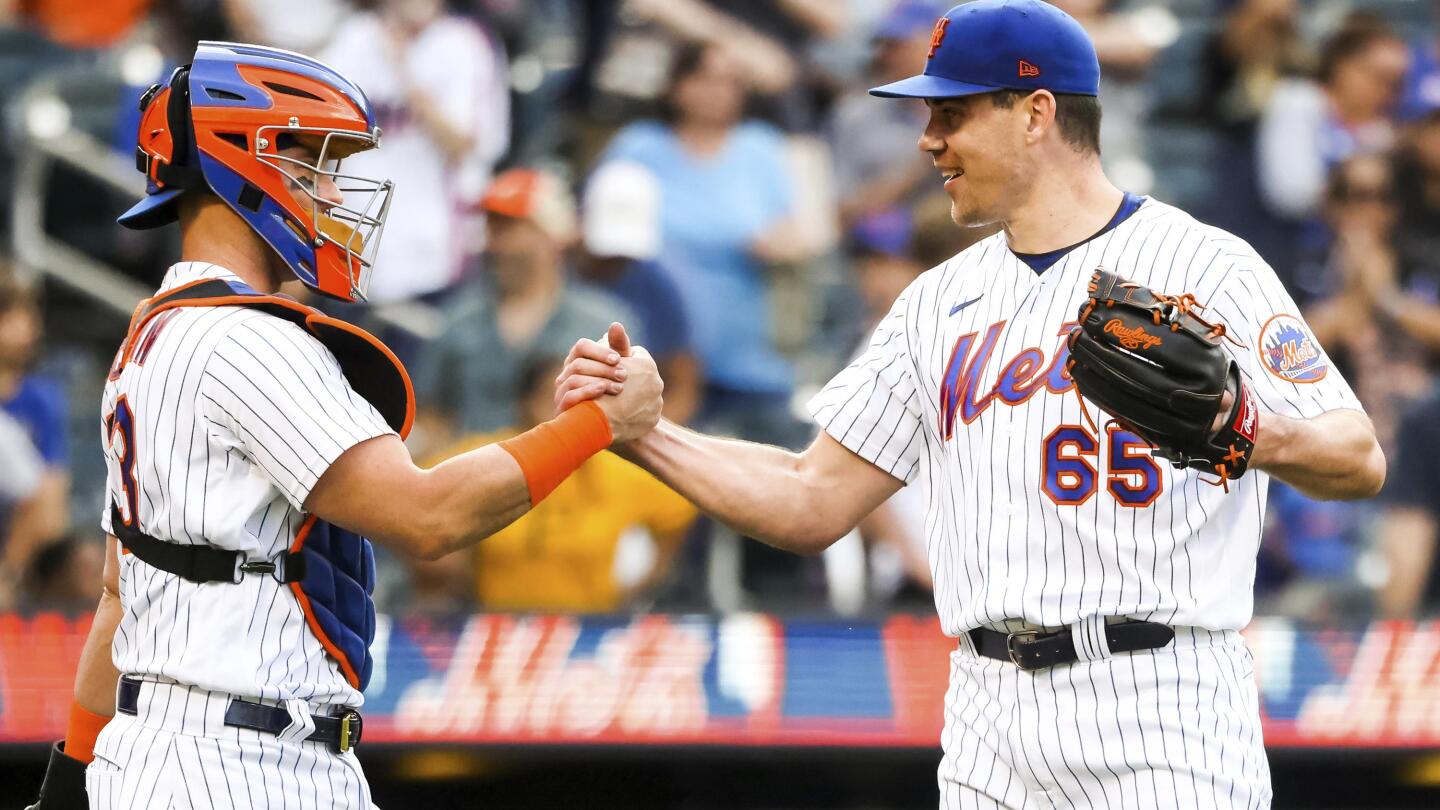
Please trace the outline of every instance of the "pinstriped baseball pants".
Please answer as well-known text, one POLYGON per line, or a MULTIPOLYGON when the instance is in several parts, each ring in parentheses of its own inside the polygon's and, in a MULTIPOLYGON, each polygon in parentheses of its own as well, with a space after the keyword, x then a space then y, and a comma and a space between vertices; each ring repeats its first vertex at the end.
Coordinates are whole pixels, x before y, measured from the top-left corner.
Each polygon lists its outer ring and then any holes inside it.
POLYGON ((372 810, 369 787, 353 751, 339 756, 320 743, 282 741, 273 735, 223 725, 223 715, 230 696, 193 687, 147 684, 142 689, 138 715, 117 714, 100 734, 95 749, 95 759, 86 770, 86 785, 91 810, 286 810, 321 808, 372 810))
POLYGON ((977 656, 967 635, 952 656, 943 745, 944 753, 938 773, 942 810, 1076 808, 1270 808, 1270 776, 1258 719, 1258 701, 1251 658, 1238 633, 1177 628, 1176 642, 1165 648, 1025 672, 1011 664, 977 656))

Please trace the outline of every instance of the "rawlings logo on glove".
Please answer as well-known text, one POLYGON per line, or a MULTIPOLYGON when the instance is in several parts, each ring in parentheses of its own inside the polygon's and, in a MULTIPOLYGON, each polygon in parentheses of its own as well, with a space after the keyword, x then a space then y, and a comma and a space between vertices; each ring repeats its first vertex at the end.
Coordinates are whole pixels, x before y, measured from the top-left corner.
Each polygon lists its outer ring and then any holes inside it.
POLYGON ((1105 332, 1116 336, 1122 346, 1129 349, 1142 350, 1161 344, 1162 339, 1147 332, 1141 327, 1126 328, 1119 319, 1112 319, 1105 324, 1105 332))

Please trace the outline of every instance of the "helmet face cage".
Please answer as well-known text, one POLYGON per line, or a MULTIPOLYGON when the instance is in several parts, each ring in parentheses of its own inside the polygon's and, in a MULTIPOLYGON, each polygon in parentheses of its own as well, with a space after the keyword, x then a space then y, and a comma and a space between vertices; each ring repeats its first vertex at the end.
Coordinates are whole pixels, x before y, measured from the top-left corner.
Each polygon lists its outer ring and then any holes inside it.
POLYGON ((286 177, 291 187, 300 191, 310 202, 310 227, 301 229, 309 232, 318 259, 328 247, 339 252, 348 271, 350 301, 365 301, 394 187, 393 181, 342 173, 341 166, 344 156, 375 147, 379 139, 379 128, 372 134, 348 130, 301 127, 294 118, 287 126, 262 126, 257 129, 253 155, 260 162, 272 167, 286 177), (281 153, 281 146, 287 139, 298 144, 320 143, 313 162, 281 153), (328 178, 334 183, 342 198, 340 202, 322 197, 321 178, 328 178))

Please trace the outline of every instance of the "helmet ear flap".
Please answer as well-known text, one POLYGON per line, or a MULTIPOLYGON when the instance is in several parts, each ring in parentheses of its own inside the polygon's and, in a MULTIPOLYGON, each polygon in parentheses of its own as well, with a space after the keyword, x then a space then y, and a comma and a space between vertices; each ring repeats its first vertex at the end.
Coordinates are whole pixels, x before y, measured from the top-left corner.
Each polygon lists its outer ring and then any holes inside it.
POLYGON ((190 190, 207 188, 197 155, 199 151, 194 142, 194 129, 190 115, 190 65, 183 65, 171 74, 167 92, 158 85, 151 86, 140 99, 141 115, 156 101, 166 101, 166 127, 170 136, 170 160, 160 160, 150 167, 150 157, 139 149, 135 155, 139 169, 170 189, 190 190))

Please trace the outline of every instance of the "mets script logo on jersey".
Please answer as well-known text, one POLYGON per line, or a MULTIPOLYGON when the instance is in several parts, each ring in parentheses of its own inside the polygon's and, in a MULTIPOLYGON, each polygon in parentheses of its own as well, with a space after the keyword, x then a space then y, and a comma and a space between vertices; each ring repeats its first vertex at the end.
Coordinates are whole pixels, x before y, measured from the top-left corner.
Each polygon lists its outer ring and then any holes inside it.
POLYGON ((1278 314, 1271 318, 1262 328, 1257 346, 1262 364, 1272 374, 1291 383, 1314 383, 1323 379, 1329 370, 1327 361, 1314 338, 1298 318, 1288 314, 1278 314))
POLYGON ((1143 326, 1125 327, 1119 319, 1112 319, 1105 324, 1104 333, 1114 334, 1124 348, 1135 350, 1149 349, 1162 343, 1162 339, 1145 331, 1143 326))
POLYGON ((1045 363, 1045 352, 1039 347, 1025 348, 1004 365, 996 383, 986 394, 977 397, 980 376, 984 371, 1007 321, 1001 321, 988 327, 978 349, 971 355, 978 333, 969 333, 958 337, 946 366, 940 393, 940 431, 946 441, 952 437, 957 414, 969 425, 997 399, 1009 405, 1020 405, 1042 389, 1058 394, 1067 391, 1074 385, 1064 368, 1069 352, 1064 338, 1075 323, 1066 323, 1059 328, 1059 346, 1049 363, 1045 363))

